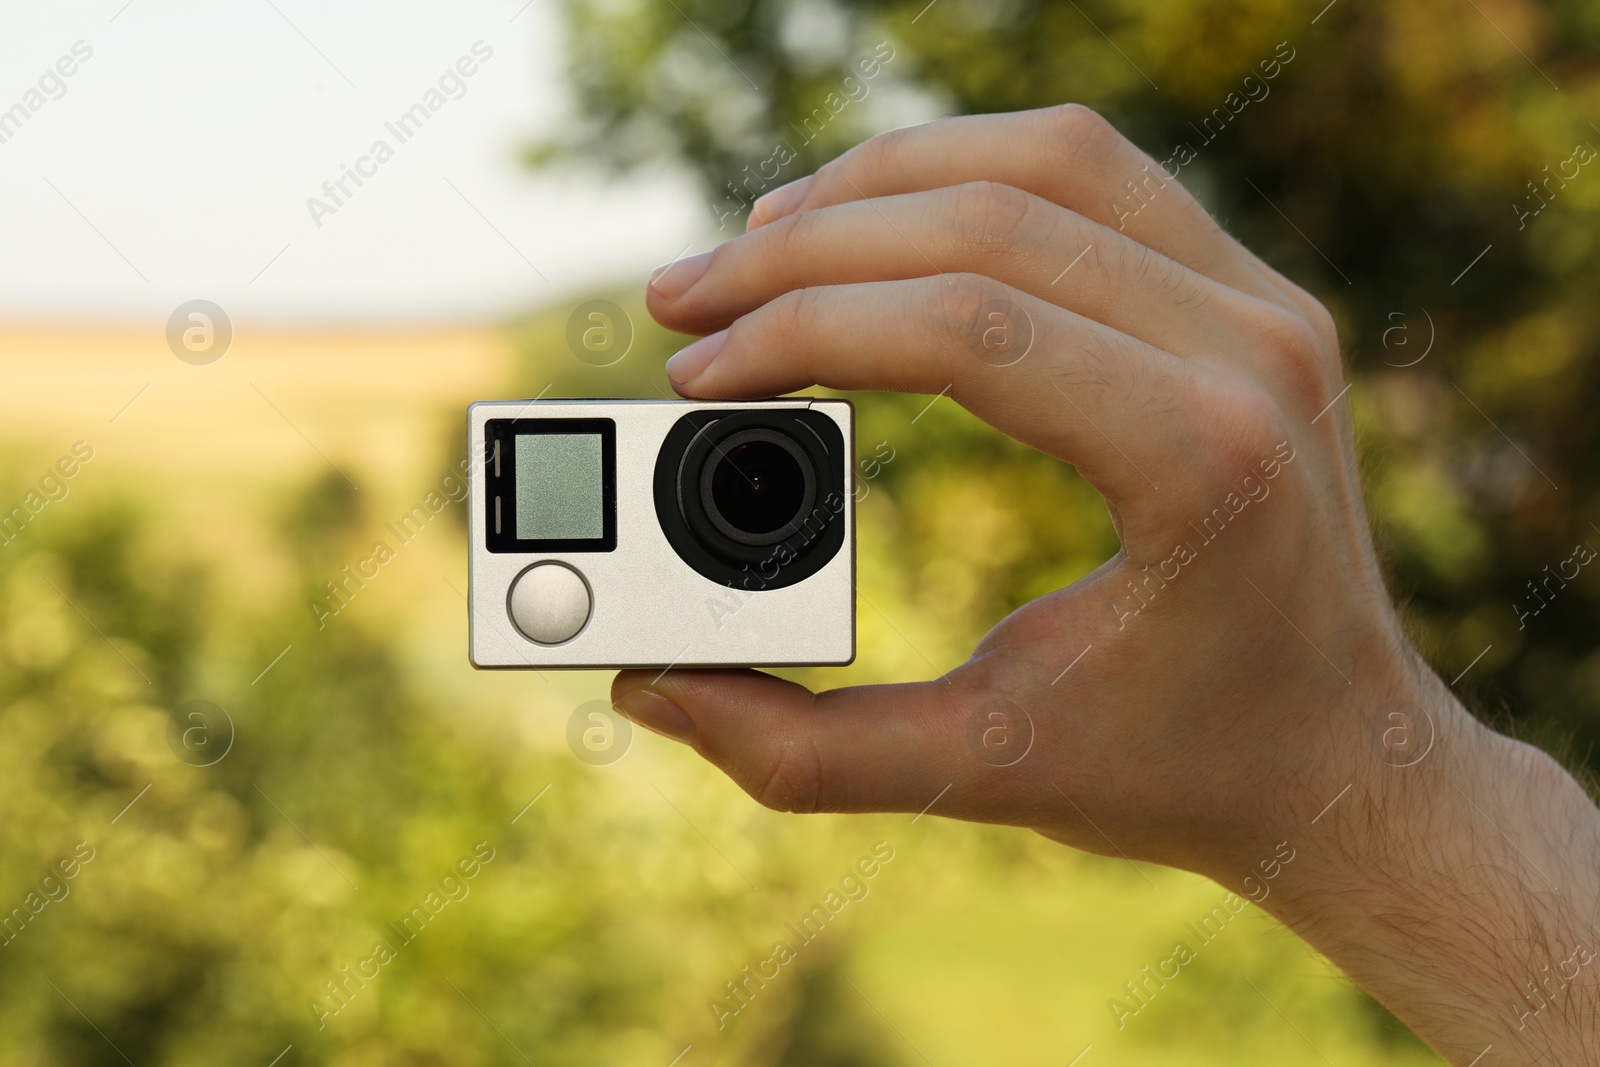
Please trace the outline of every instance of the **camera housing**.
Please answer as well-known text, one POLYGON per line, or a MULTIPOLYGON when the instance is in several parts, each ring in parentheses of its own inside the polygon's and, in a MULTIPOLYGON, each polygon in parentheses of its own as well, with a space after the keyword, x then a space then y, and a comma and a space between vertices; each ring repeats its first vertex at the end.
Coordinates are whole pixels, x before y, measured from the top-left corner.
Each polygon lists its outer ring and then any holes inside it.
POLYGON ((477 402, 468 407, 469 507, 469 659, 478 668, 588 668, 843 665, 855 654, 853 406, 843 399, 786 398, 743 402, 571 399, 477 402))

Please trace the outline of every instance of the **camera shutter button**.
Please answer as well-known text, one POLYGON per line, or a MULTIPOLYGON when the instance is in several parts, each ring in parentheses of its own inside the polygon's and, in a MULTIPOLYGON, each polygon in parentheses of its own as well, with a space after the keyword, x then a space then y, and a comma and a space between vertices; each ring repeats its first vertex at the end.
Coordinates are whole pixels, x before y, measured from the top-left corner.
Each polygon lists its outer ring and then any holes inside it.
POLYGON ((546 560, 528 567, 514 580, 508 600, 509 614, 515 626, 528 639, 543 645, 555 645, 570 640, 584 628, 591 614, 592 596, 587 582, 576 570, 565 564, 546 560))

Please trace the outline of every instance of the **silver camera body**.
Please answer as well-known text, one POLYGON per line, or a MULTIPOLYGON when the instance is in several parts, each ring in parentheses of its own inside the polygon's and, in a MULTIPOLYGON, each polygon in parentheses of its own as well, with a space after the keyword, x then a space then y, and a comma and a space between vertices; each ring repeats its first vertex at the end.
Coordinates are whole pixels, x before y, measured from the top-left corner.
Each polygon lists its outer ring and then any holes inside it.
POLYGON ((848 400, 787 398, 752 402, 563 399, 475 402, 468 408, 469 506, 469 659, 477 668, 578 668, 844 665, 855 655, 854 411, 848 400))

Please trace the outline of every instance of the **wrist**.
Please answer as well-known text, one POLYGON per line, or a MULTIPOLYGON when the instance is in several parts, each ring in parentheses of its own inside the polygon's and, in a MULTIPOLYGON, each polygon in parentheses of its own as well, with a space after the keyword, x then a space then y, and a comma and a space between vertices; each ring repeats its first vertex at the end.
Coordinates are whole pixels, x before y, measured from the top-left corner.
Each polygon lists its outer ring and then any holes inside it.
POLYGON ((1600 818, 1578 784, 1543 752, 1488 729, 1456 701, 1442 682, 1418 663, 1407 684, 1368 694, 1389 696, 1366 716, 1371 733, 1319 778, 1323 795, 1306 794, 1278 833, 1295 855, 1259 902, 1342 968, 1453 1062, 1469 1063, 1492 1044, 1501 1053, 1552 1054, 1563 1063, 1585 1062, 1576 1051, 1595 1024, 1595 989, 1600 977, 1600 938, 1590 923, 1600 887, 1594 864, 1600 853, 1600 818))

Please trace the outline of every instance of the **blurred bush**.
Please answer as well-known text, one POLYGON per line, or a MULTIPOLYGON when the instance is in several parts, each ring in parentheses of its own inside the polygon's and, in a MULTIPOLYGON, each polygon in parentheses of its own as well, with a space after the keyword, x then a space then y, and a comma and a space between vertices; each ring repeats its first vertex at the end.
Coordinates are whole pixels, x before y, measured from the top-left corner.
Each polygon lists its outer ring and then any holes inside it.
MULTIPOLYGON (((712 1026, 706 1003, 770 942, 776 913, 818 893, 806 859, 829 852, 835 826, 786 848, 782 823, 743 868, 764 887, 762 897, 705 843, 745 835, 748 810, 702 800, 710 783, 657 767, 659 785, 623 787, 561 750, 505 742, 509 719, 468 716, 430 694, 385 618, 353 612, 317 631, 306 608, 333 560, 351 558, 367 525, 341 478, 331 475, 285 505, 279 545, 293 576, 276 600, 246 610, 211 591, 207 567, 156 532, 135 504, 97 508, 80 500, 71 524, 35 525, 0 552, 0 812, 0 1065, 266 1063, 290 1045, 289 1064, 663 1063, 712 1026), (191 720, 187 702, 199 696, 221 711, 191 720), (692 824, 663 799, 696 813, 692 824)), ((753 1062, 778 1062, 806 1005, 838 984, 827 958, 802 959, 794 983, 763 998, 763 1019, 741 1031, 753 1062)), ((552 696, 535 709, 563 726, 570 707, 552 696)), ((867 1036, 874 1026, 846 1012, 842 1023, 867 1036)))

